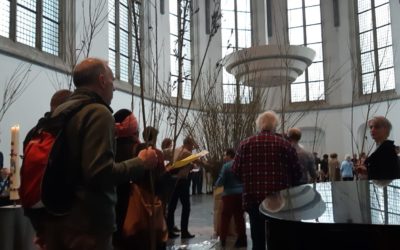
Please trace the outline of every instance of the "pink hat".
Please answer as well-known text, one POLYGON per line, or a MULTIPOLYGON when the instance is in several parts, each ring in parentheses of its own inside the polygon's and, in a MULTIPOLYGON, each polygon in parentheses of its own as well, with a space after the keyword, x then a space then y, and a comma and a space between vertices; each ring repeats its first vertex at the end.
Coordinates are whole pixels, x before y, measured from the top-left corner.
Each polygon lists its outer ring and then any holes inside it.
POLYGON ((116 130, 116 138, 136 136, 138 135, 138 123, 136 118, 132 113, 126 117, 121 123, 117 123, 115 124, 116 130))

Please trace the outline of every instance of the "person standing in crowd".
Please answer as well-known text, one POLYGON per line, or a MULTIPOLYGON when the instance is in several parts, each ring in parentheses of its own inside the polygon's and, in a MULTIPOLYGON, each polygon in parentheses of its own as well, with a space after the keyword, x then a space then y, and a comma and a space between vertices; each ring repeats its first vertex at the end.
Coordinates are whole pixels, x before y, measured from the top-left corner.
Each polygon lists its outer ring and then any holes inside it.
POLYGON ((115 164, 115 124, 110 105, 113 95, 114 87, 113 82, 114 78, 111 69, 104 60, 93 58, 87 58, 75 66, 73 73, 73 79, 76 89, 69 99, 54 110, 52 116, 56 116, 75 103, 90 99, 97 101, 85 106, 71 118, 65 126, 66 151, 69 155, 67 164, 70 168, 66 178, 73 178, 78 175, 75 193, 76 198, 68 215, 55 217, 45 211, 46 217, 41 221, 44 230, 42 239, 47 250, 56 250, 65 249, 76 250, 80 249, 91 250, 112 250, 112 235, 116 228, 115 208, 116 200, 116 193, 115 188, 117 184, 129 181, 129 179, 142 176, 145 169, 153 169, 157 162, 157 157, 155 151, 151 149, 142 150, 137 157, 115 164))
POLYGON ((354 167, 355 166, 356 166, 359 161, 358 156, 357 158, 357 154, 353 154, 351 161, 352 161, 354 167))
MULTIPOLYGON (((56 108, 63 103, 70 97, 72 93, 70 90, 66 89, 63 89, 56 91, 51 98, 50 103, 50 111, 45 113, 43 117, 38 121, 38 125, 39 124, 47 119, 49 119, 56 108)), ((35 131, 36 126, 35 126, 28 132, 23 142, 23 144, 24 148, 25 148, 27 144, 34 134, 35 134, 36 130, 35 131)))
POLYGON ((243 200, 243 209, 248 212, 250 220, 251 235, 253 246, 253 250, 266 249, 266 244, 265 237, 266 233, 265 228, 265 218, 259 211, 259 206, 264 199, 269 195, 273 195, 281 190, 298 184, 301 177, 301 168, 299 164, 296 151, 286 139, 281 135, 274 133, 279 121, 274 111, 268 111, 259 115, 256 122, 258 133, 242 141, 239 146, 233 164, 232 171, 237 175, 244 185, 243 200))
POLYGON ((320 166, 321 174, 320 172, 321 179, 320 181, 324 182, 328 180, 328 168, 329 158, 328 154, 324 154, 322 160, 320 162, 320 166))
MULTIPOLYGON (((171 173, 169 173, 169 169, 172 163, 173 159, 173 143, 172 139, 168 138, 164 138, 161 144, 161 148, 164 160, 164 164, 166 172, 168 173, 164 175, 163 182, 163 189, 164 187, 162 199, 164 203, 165 213, 165 217, 167 217, 167 211, 166 209, 169 202, 174 191, 175 186, 176 182, 176 178, 173 178, 171 173)), ((174 225, 173 230, 176 233, 180 232, 180 229, 175 226, 174 225)), ((174 176, 176 176, 176 171, 172 171, 174 176)), ((170 235, 171 238, 174 235, 170 235)))
POLYGON ((303 147, 299 145, 299 142, 301 138, 301 130, 298 128, 290 128, 287 135, 289 140, 292 144, 292 145, 296 150, 299 161, 302 171, 302 176, 299 182, 304 184, 310 182, 315 182, 317 179, 317 175, 315 163, 315 160, 312 153, 306 151, 303 147))
MULTIPOLYGON (((134 157, 133 150, 140 142, 139 138, 138 125, 137 119, 131 111, 127 109, 121 109, 114 113, 115 124, 116 150, 115 158, 115 162, 121 162, 128 159, 132 159, 134 157)), ((113 238, 113 242, 114 246, 118 249, 124 249, 126 241, 123 236, 123 226, 127 211, 129 199, 129 197, 131 190, 131 180, 118 184, 116 190, 117 194, 116 213, 116 223, 117 229, 114 233, 113 238)))
POLYGON ((317 152, 313 152, 314 157, 315 161, 316 172, 317 171, 319 170, 318 167, 320 165, 321 159, 319 157, 317 152))
POLYGON ((237 237, 235 245, 238 248, 247 246, 247 238, 246 234, 245 225, 244 212, 242 208, 242 201, 243 185, 232 172, 231 169, 235 155, 234 149, 230 148, 225 151, 224 158, 224 164, 221 170, 218 178, 214 186, 223 186, 224 190, 222 196, 222 209, 220 223, 221 226, 220 231, 220 236, 221 246, 225 248, 231 217, 233 216, 235 222, 235 226, 237 237))
POLYGON ((201 194, 203 194, 202 190, 203 176, 203 168, 202 164, 196 164, 191 173, 192 187, 192 195, 201 194))
POLYGON ((392 126, 389 120, 382 116, 375 116, 367 122, 370 129, 371 138, 372 137, 376 144, 376 149, 372 154, 368 156, 364 163, 366 169, 361 167, 357 170, 360 172, 367 172, 368 176, 368 179, 381 180, 393 179, 400 178, 400 169, 397 154, 395 148, 394 141, 388 139, 392 126))
MULTIPOLYGON (((41 126, 46 120, 50 119, 52 114, 56 108, 67 100, 71 96, 72 92, 67 89, 62 89, 55 92, 52 96, 50 102, 50 111, 46 112, 43 117, 39 119, 38 124, 34 127, 30 129, 24 139, 23 144, 23 153, 26 147, 29 142, 33 137, 38 132, 36 128, 41 126)), ((42 221, 45 216, 46 218, 46 213, 44 213, 42 209, 38 209, 24 208, 24 213, 30 220, 32 225, 36 232, 35 244, 41 247, 45 243, 42 241, 43 237, 41 235, 43 230, 41 228, 42 221)))
POLYGON ((364 180, 368 179, 368 176, 367 171, 365 165, 365 161, 367 157, 366 153, 365 152, 361 152, 359 155, 359 158, 357 164, 354 166, 355 170, 355 174, 358 180, 364 180), (359 171, 360 169, 364 169, 364 171, 359 171))
MULTIPOLYGON (((143 130, 142 135, 143 139, 146 146, 152 146, 157 153, 158 161, 156 169, 152 173, 152 178, 154 182, 154 191, 157 196, 162 200, 163 206, 165 208, 168 201, 168 186, 170 183, 170 177, 169 173, 167 173, 164 161, 165 161, 163 151, 157 148, 156 147, 157 139, 158 135, 158 131, 155 127, 148 126, 143 130)), ((143 187, 150 182, 149 177, 147 182, 143 183, 143 187)), ((147 189, 150 190, 151 187, 147 185, 147 189)))
POLYGON ((340 181, 341 176, 340 175, 340 163, 337 158, 338 158, 338 155, 336 153, 332 153, 331 155, 330 153, 330 159, 328 163, 328 169, 329 177, 329 181, 340 181))
POLYGON ((161 144, 161 149, 163 153, 164 160, 168 163, 172 162, 173 154, 172 149, 173 151, 172 145, 173 147, 173 143, 172 139, 168 138, 164 138, 161 144))
POLYGON ((11 205, 12 203, 9 198, 10 179, 9 181, 9 179, 10 173, 8 168, 0 168, 0 206, 2 206, 11 205))
POLYGON ((353 165, 352 160, 350 155, 346 155, 345 158, 341 164, 340 170, 341 176, 343 181, 351 181, 354 179, 353 174, 353 165))
POLYGON ((1 170, 4 166, 4 157, 2 152, 0 150, 0 168, 1 170))
MULTIPOLYGON (((9 186, 9 174, 6 173, 7 169, 4 168, 4 159, 3 154, 0 150, 0 206, 2 206, 8 204, 9 200, 9 194, 8 190, 9 186)), ((1 143, 1 139, 0 141, 1 143)))
MULTIPOLYGON (((181 239, 188 239, 196 236, 188 232, 188 226, 190 214, 190 181, 188 177, 190 171, 193 167, 193 163, 191 163, 179 169, 171 171, 171 174, 175 180, 175 185, 168 205, 167 212, 167 223, 169 238, 175 238, 179 236, 175 231, 179 230, 174 229, 175 225, 174 221, 175 211, 177 206, 178 198, 182 204, 181 221, 181 239)), ((190 137, 186 137, 183 142, 183 145, 175 150, 174 155, 174 162, 181 160, 191 155, 194 148, 196 144, 194 140, 190 137)))
MULTIPOLYGON (((156 167, 150 170, 146 170, 144 175, 140 178, 132 179, 128 190, 127 197, 121 197, 124 199, 128 198, 125 209, 125 214, 122 214, 123 219, 122 229, 123 233, 120 237, 121 241, 119 242, 114 241, 118 247, 117 250, 127 250, 133 248, 139 250, 156 249, 161 250, 166 248, 167 233, 166 229, 163 204, 160 199, 160 194, 163 190, 160 181, 165 172, 164 159, 161 151, 155 148, 157 138, 158 130, 153 127, 148 126, 143 130, 142 135, 144 142, 131 144, 130 151, 126 151, 132 156, 125 154, 127 159, 137 156, 140 151, 150 146, 156 151, 157 157, 157 163, 156 167), (151 206, 151 211, 146 210, 151 206)), ((131 140, 139 142, 136 136, 136 130, 132 129, 131 136, 131 140)), ((136 121, 136 119, 129 119, 134 116, 131 114, 123 120, 122 125, 127 121, 136 121)), ((137 128, 138 124, 132 122, 131 128, 137 128)), ((117 132, 120 127, 117 122, 117 132)), ((122 143, 121 138, 116 143, 122 143)), ((117 116, 115 121, 120 121, 117 116)), ((117 133, 117 135, 121 136, 121 133, 117 133)))

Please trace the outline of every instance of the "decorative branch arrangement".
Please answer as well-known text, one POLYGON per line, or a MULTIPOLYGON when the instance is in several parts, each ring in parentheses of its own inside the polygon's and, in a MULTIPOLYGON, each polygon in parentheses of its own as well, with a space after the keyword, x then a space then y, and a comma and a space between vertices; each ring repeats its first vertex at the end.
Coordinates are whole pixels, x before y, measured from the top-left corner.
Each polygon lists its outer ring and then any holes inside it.
POLYGON ((28 81, 31 71, 32 64, 23 62, 18 64, 16 68, 12 73, 8 80, 5 81, 2 97, 0 109, 0 122, 2 120, 8 110, 23 93, 29 85, 31 81, 28 81))

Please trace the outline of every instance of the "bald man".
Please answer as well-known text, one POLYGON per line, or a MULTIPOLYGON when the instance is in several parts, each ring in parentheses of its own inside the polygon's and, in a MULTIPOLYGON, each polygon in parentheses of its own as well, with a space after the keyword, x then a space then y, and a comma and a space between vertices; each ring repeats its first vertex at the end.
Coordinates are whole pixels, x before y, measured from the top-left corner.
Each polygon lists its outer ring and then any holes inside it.
MULTIPOLYGON (((56 108, 63 103, 71 96, 72 93, 73 92, 67 89, 62 89, 57 91, 56 91, 51 98, 50 105, 50 111, 45 113, 43 117, 38 121, 39 127, 41 127, 40 124, 44 122, 51 117, 51 115, 56 108)), ((35 126, 28 132, 23 142, 23 146, 24 150, 27 145, 32 138, 36 133, 37 131, 35 126)))
POLYGON ((145 169, 152 168, 157 164, 156 152, 151 149, 142 150, 137 157, 115 164, 115 123, 110 106, 114 89, 113 81, 114 79, 112 71, 104 60, 93 58, 86 58, 76 66, 73 73, 73 79, 76 89, 68 100, 55 109, 52 116, 56 116, 75 103, 84 101, 89 99, 94 101, 85 106, 70 119, 65 128, 67 161, 70 171, 66 173, 66 178, 73 180, 76 185, 75 193, 76 198, 73 204, 71 213, 62 217, 57 217, 47 214, 43 224, 43 232, 39 234, 40 240, 47 250, 60 250, 65 249, 76 250, 80 249, 91 250, 112 250, 112 234, 116 228, 115 223, 116 185, 137 178, 141 178, 145 169))
POLYGON ((50 112, 53 112, 57 107, 63 103, 70 97, 72 93, 70 90, 66 89, 63 89, 56 91, 53 95, 50 102, 50 112))

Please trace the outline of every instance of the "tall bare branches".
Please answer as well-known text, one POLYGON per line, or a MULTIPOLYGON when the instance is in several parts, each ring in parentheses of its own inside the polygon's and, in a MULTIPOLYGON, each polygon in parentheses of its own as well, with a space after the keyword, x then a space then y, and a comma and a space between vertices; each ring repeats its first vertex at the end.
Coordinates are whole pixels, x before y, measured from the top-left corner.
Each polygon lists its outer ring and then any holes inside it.
MULTIPOLYGON (((220 26, 219 22, 221 17, 220 8, 220 4, 218 1, 214 6, 214 10, 212 16, 211 28, 210 33, 208 37, 206 48, 203 55, 197 76, 195 78, 195 82, 192 88, 192 94, 191 92, 192 98, 196 92, 198 86, 200 82, 201 76, 205 62, 206 56, 208 53, 209 48, 212 40, 214 36, 217 32, 219 30, 220 26)), ((191 106, 193 102, 193 98, 189 99, 189 103, 184 116, 183 118, 182 125, 184 125, 189 113, 191 106)), ((174 138, 176 138, 181 132, 183 128, 183 126, 182 126, 178 129, 177 133, 174 133, 174 138)), ((178 78, 178 83, 179 81, 179 76, 178 78)), ((179 98, 176 99, 179 100, 179 98)))
MULTIPOLYGON (((133 21, 134 34, 136 38, 135 41, 134 48, 136 51, 136 53, 134 53, 137 58, 138 62, 140 81, 140 94, 142 113, 143 128, 147 127, 146 126, 146 114, 145 110, 144 93, 145 89, 144 82, 144 76, 142 60, 141 53, 141 45, 139 37, 139 30, 140 28, 139 23, 140 17, 139 19, 137 14, 136 16, 137 8, 136 3, 140 4, 140 2, 135 0, 131 0, 131 4, 132 8, 131 15, 130 15, 133 21)), ((132 73, 133 77, 134 75, 135 68, 132 73)), ((134 86, 133 79, 132 81, 132 87, 134 86)))
MULTIPOLYGON (((192 76, 189 72, 185 72, 184 67, 184 61, 188 59, 188 55, 185 54, 185 46, 191 46, 185 43, 186 36, 191 29, 189 20, 198 13, 198 9, 193 10, 192 1, 190 0, 177 0, 177 14, 178 28, 176 41, 171 41, 171 43, 175 43, 175 48, 173 51, 177 66, 177 77, 170 77, 167 88, 165 88, 165 83, 162 87, 154 70, 152 73, 154 78, 156 92, 154 94, 155 98, 154 102, 158 102, 162 103, 163 108, 157 109, 156 108, 152 109, 154 120, 155 121, 161 116, 157 115, 161 112, 167 113, 167 122, 172 130, 172 136, 175 146, 178 138, 183 130, 187 131, 190 126, 188 119, 192 106, 199 86, 204 69, 203 68, 205 64, 208 52, 212 39, 217 32, 220 26, 219 22, 221 15, 219 2, 215 3, 214 10, 212 14, 211 31, 208 37, 207 44, 201 58, 199 68, 196 76, 192 76), (183 100, 182 94, 183 92, 183 83, 188 80, 192 81, 191 88, 191 94, 192 98, 189 100, 183 100), (176 90, 177 94, 177 98, 171 99, 171 90, 176 90)), ((158 61, 157 59, 153 64, 157 65, 158 61)), ((158 58, 158 54, 156 51, 156 59, 158 58)), ((201 100, 197 100, 196 101, 201 102, 201 100)))
POLYGON ((104 9, 107 9, 107 0, 100 0, 92 1, 94 0, 89 0, 88 7, 85 6, 85 1, 82 1, 83 30, 81 41, 81 46, 78 51, 78 53, 83 53, 84 56, 87 57, 89 56, 94 39, 99 33, 106 23, 107 13, 104 13, 104 9), (86 12, 87 9, 87 14, 86 12))
POLYGON ((11 74, 8 80, 5 81, 0 109, 0 122, 8 110, 11 106, 23 93, 29 85, 30 81, 28 81, 31 71, 32 64, 22 62, 22 63, 18 64, 15 70, 11 74))
MULTIPOLYGON (((75 40, 77 36, 75 34, 71 34, 67 37, 66 48, 67 52, 66 65, 68 69, 68 72, 66 76, 67 79, 68 89, 72 90, 73 86, 72 73, 80 57, 89 57, 92 47, 96 37, 103 28, 106 23, 107 19, 108 12, 104 12, 104 9, 107 9, 107 0, 90 0, 88 1, 82 1, 81 9, 82 13, 81 33, 77 44, 75 40)), ((55 76, 52 82, 57 82, 57 87, 61 87, 60 84, 59 77, 55 76)), ((77 25, 79 26, 79 22, 77 25)))

